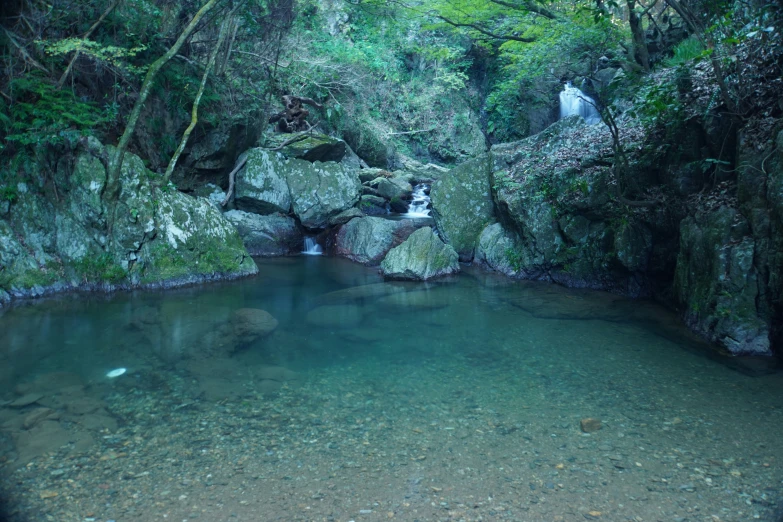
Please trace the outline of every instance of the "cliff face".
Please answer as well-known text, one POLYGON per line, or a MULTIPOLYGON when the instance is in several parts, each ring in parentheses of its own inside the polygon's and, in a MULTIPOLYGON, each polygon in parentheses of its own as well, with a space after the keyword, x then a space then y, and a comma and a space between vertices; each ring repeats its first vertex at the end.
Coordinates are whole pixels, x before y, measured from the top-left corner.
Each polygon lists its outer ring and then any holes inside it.
POLYGON ((115 288, 145 286, 171 286, 219 278, 232 278, 255 273, 257 268, 245 249, 235 228, 206 199, 193 197, 153 184, 154 176, 136 155, 127 154, 122 168, 121 191, 117 201, 108 202, 104 196, 107 168, 101 158, 110 158, 110 150, 91 138, 88 145, 72 162, 63 157, 50 183, 18 183, 13 201, 5 201, 0 210, 0 301, 73 288, 115 288))
MULTIPOLYGON (((618 195, 618 181, 614 173, 611 135, 604 125, 587 126, 578 116, 559 121, 540 134, 521 141, 493 147, 489 159, 491 169, 475 169, 474 176, 488 176, 494 202, 494 223, 461 242, 465 252, 475 248, 475 260, 513 277, 555 281, 570 286, 601 289, 632 296, 654 296, 678 310, 687 324, 702 336, 732 354, 769 354, 780 349, 781 298, 783 261, 783 152, 783 132, 776 135, 774 144, 740 139, 735 151, 737 168, 730 172, 710 171, 711 143, 718 143, 723 128, 707 118, 690 120, 675 139, 682 144, 674 155, 671 144, 651 143, 651 138, 629 118, 623 122, 622 137, 630 161, 623 184, 632 186, 632 198, 654 203, 637 206, 618 195)), ((436 216, 456 209, 433 197, 436 216)), ((472 184, 458 183, 457 190, 470 193, 472 184)), ((473 209, 466 206, 461 212, 474 217, 473 209)))

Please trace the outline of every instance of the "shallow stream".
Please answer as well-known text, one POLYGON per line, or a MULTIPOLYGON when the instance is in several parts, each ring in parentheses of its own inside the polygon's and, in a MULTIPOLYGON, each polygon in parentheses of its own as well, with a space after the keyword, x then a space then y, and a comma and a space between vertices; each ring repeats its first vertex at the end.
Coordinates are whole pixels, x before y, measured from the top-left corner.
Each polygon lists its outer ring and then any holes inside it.
POLYGON ((335 258, 305 256, 259 261, 259 277, 170 291, 62 296, 0 310, 0 486, 10 521, 273 521, 415 521, 505 520, 514 521, 724 521, 771 520, 783 493, 783 375, 743 362, 713 356, 667 312, 652 303, 540 283, 510 281, 471 267, 457 278, 437 283, 383 283, 376 271, 335 258), (254 328, 272 328, 260 315, 238 323, 237 309, 264 309, 279 323, 271 334, 254 338, 254 328), (127 371, 112 379, 106 373, 123 368, 127 371))

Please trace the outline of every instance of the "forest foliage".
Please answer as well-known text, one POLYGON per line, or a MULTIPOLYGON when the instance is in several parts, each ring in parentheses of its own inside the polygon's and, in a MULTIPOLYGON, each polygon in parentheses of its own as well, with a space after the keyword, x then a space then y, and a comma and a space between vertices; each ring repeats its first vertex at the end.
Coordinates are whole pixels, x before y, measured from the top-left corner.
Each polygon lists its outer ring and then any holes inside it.
MULTIPOLYGON (((566 80, 588 86, 607 107, 613 97, 634 92, 652 68, 689 67, 700 60, 710 62, 721 85, 718 100, 736 111, 751 111, 752 87, 742 73, 740 52, 775 53, 778 46, 781 2, 681 0, 220 0, 203 18, 180 50, 153 80, 151 106, 130 148, 141 148, 141 140, 154 142, 161 159, 146 158, 154 170, 164 170, 190 120, 194 100, 201 91, 198 124, 193 136, 203 136, 209 129, 239 124, 269 132, 265 118, 278 110, 278 97, 291 93, 312 98, 326 105, 313 119, 320 130, 346 138, 363 156, 376 154, 383 160, 389 147, 428 160, 457 163, 488 144, 521 138, 556 118, 557 94, 566 80), (608 67, 619 71, 610 86, 593 81, 597 72, 608 67), (227 18, 226 35, 205 75, 222 24, 227 18), (469 133, 482 133, 479 145, 469 133)), ((112 144, 123 133, 149 67, 168 50, 203 3, 195 0, 56 0, 49 6, 30 0, 19 0, 0 7, 3 79, 0 83, 0 155, 6 184, 24 163, 11 157, 38 158, 52 147, 73 145, 82 134, 94 134, 112 144)), ((640 88, 642 109, 662 122, 676 84, 660 89, 640 88)))

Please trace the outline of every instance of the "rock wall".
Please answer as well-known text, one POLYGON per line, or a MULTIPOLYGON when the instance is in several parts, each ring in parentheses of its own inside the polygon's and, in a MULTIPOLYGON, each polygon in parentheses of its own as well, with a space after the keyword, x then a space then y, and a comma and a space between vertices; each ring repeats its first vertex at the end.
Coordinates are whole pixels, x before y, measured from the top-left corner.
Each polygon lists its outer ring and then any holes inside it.
POLYGON ((604 125, 587 126, 578 116, 557 122, 544 131, 522 141, 495 146, 489 154, 452 170, 432 187, 433 211, 441 236, 455 248, 464 262, 475 252, 475 261, 509 276, 557 282, 569 286, 600 289, 631 296, 653 296, 678 310, 687 324, 706 339, 733 354, 772 354, 783 346, 781 335, 783 279, 783 131, 773 143, 738 143, 736 178, 705 175, 704 157, 719 157, 722 130, 711 120, 689 122, 678 137, 677 155, 666 147, 650 147, 642 129, 624 121, 623 139, 630 161, 621 199, 614 172, 611 136, 604 125), (485 187, 491 188, 492 204, 476 203, 485 201, 485 187))

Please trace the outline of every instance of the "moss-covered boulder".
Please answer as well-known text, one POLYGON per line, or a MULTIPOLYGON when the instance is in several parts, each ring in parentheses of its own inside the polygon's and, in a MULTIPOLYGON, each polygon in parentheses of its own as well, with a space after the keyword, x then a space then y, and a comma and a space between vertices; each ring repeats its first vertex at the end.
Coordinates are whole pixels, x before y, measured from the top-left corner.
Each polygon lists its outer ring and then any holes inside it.
POLYGON ((410 220, 395 221, 377 217, 362 217, 353 219, 341 227, 336 237, 336 251, 338 255, 366 265, 379 265, 390 249, 404 241, 415 229, 414 225, 410 220))
POLYGON ((390 250, 380 265, 383 276, 390 279, 415 280, 427 280, 437 277, 456 273, 460 271, 458 256, 455 250, 449 245, 444 244, 437 236, 430 227, 424 227, 414 232, 400 245, 390 250))
MULTIPOLYGON (((344 141, 324 134, 306 134, 301 136, 291 143, 285 145, 279 150, 285 157, 293 159, 300 159, 312 162, 341 162, 345 157, 349 149, 344 141)), ((274 134, 268 140, 267 146, 271 148, 277 148, 287 141, 292 139, 292 134, 274 134)))
POLYGON ((254 256, 281 256, 290 255, 301 251, 303 247, 303 234, 292 217, 277 215, 268 215, 264 216, 237 210, 233 210, 225 213, 224 217, 236 227, 248 252, 254 256))
POLYGON ((236 207, 241 210, 261 214, 269 214, 277 212, 287 213, 290 211, 292 202, 286 177, 286 162, 284 157, 278 153, 255 148, 246 152, 247 160, 244 166, 236 175, 235 198, 236 207))
POLYGON ((0 220, 0 295, 31 296, 78 287, 108 289, 139 286, 169 286, 257 273, 257 267, 248 254, 234 226, 204 198, 193 198, 170 188, 158 186, 155 174, 146 169, 138 157, 129 153, 125 155, 120 177, 120 192, 117 200, 106 200, 106 160, 112 157, 113 147, 104 147, 91 137, 86 147, 77 154, 73 168, 60 179, 57 196, 48 192, 49 185, 22 184, 5 220, 0 220))
POLYGON ((474 159, 466 162, 441 176, 432 186, 430 194, 432 205, 432 215, 439 230, 446 241, 455 249, 461 261, 471 261, 474 256, 474 251, 480 235, 484 228, 495 219, 490 183, 490 171, 491 161, 486 153, 474 159))
POLYGON ((332 162, 323 163, 319 162, 312 163, 301 160, 288 160, 286 167, 286 176, 292 200, 293 210, 303 226, 314 229, 324 228, 328 225, 331 218, 352 207, 358 202, 361 194, 361 184, 355 171, 347 168, 341 164, 332 162))

